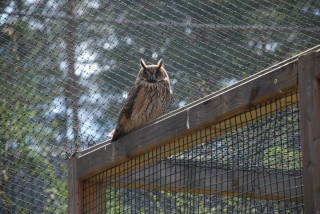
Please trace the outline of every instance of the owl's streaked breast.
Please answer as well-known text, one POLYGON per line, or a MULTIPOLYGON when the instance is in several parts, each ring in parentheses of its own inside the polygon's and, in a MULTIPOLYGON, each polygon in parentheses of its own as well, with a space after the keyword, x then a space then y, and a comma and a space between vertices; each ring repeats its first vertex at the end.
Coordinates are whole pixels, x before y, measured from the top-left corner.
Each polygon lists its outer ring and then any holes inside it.
POLYGON ((131 117, 127 124, 124 128, 126 131, 130 131, 135 130, 139 128, 146 123, 155 119, 163 115, 166 110, 171 98, 170 89, 169 84, 163 81, 162 82, 152 83, 141 83, 144 85, 140 89, 136 97, 136 101, 132 111, 131 117))

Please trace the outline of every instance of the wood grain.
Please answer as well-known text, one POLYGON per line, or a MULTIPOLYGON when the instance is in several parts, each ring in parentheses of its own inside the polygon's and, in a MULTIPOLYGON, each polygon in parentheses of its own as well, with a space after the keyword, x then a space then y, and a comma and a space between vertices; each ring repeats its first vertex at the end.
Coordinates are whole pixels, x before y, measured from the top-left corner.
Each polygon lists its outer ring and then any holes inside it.
POLYGON ((300 119, 302 149, 303 169, 304 191, 305 213, 320 213, 320 140, 320 80, 316 78, 317 76, 320 61, 317 61, 320 52, 314 52, 300 57, 298 63, 298 67, 300 99, 300 113, 301 121, 300 119))

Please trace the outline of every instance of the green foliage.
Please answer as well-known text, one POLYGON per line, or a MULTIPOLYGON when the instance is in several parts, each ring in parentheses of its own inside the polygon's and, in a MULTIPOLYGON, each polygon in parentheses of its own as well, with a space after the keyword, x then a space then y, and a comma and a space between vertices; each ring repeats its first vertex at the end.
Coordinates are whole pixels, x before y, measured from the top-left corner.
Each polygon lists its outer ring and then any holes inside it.
MULTIPOLYGON (((15 177, 20 177, 20 184, 25 186, 26 188, 30 188, 28 182, 29 176, 33 177, 34 181, 40 180, 45 181, 50 185, 46 191, 50 197, 56 197, 56 195, 61 199, 65 200, 67 197, 66 177, 57 176, 55 168, 47 157, 42 149, 44 145, 54 137, 54 132, 46 127, 41 123, 33 123, 35 112, 34 110, 28 110, 28 107, 18 102, 14 105, 9 104, 6 100, 1 100, 0 105, 0 144, 1 148, 0 153, 0 169, 2 173, 0 184, 0 194, 6 201, 8 209, 14 208, 22 213, 28 213, 28 210, 15 202, 14 195, 10 195, 10 189, 12 185, 8 182, 15 177)), ((63 207, 59 207, 60 213, 66 213, 66 203, 63 207)), ((47 210, 51 210, 49 204, 47 210)), ((66 172, 66 168, 64 165, 64 169, 66 172)), ((59 206, 58 204, 54 206, 59 206)))
POLYGON ((264 156, 263 163, 267 166, 271 168, 283 169, 284 170, 300 169, 301 167, 302 154, 301 151, 294 151, 296 150, 286 148, 286 144, 284 142, 280 145, 271 146, 265 150, 264 151, 264 156))
POLYGON ((42 104, 48 102, 51 96, 52 96, 56 93, 52 89, 59 90, 58 85, 53 82, 50 78, 54 79, 62 75, 59 71, 59 58, 55 57, 50 59, 42 54, 50 52, 53 54, 60 49, 58 47, 53 51, 49 50, 48 45, 49 41, 45 32, 38 30, 31 30, 28 23, 19 19, 17 21, 0 26, 0 47, 2 50, 2 54, 0 54, 0 88, 2 92, 0 96, 3 97, 12 103, 19 101, 25 104, 42 104))
MULTIPOLYGON (((113 188, 107 188, 106 192, 107 200, 106 206, 108 214, 119 213, 159 213, 163 214, 170 213, 186 213, 190 214, 195 213, 237 213, 241 214, 250 213, 261 213, 265 212, 280 213, 287 213, 300 204, 292 202, 276 201, 258 200, 253 198, 248 198, 228 196, 223 196, 195 194, 190 192, 182 193, 184 192, 166 191, 153 191, 133 190, 125 191, 121 189, 113 188), (124 197, 134 197, 136 204, 129 200, 123 200, 119 193, 126 194, 124 197), (147 207, 143 205, 147 203, 147 207)), ((303 207, 296 209, 297 212, 301 211, 303 214, 303 207)))
POLYGON ((120 191, 115 191, 115 189, 111 188, 107 188, 106 191, 106 213, 111 214, 116 214, 120 213, 119 192, 120 191))
MULTIPOLYGON (((49 195, 47 202, 45 206, 45 210, 50 212, 52 213, 63 214, 68 212, 68 204, 66 203, 61 203, 61 201, 65 201, 68 197, 68 182, 66 177, 62 176, 58 176, 55 169, 54 169, 53 165, 49 164, 48 163, 47 174, 43 175, 41 178, 51 184, 50 185, 49 188, 44 191, 49 195)), ((67 172, 67 168, 64 164, 60 163, 59 168, 66 172, 67 172)))

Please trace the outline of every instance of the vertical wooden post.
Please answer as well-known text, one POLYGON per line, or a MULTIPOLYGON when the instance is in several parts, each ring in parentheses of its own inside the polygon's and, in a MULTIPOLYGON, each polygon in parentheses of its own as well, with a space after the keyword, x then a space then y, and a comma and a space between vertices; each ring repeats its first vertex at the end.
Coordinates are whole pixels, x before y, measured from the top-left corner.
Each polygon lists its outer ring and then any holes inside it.
POLYGON ((101 213, 106 213, 106 181, 104 180, 103 173, 97 175, 85 181, 79 180, 77 173, 77 156, 70 158, 68 165, 68 214, 75 214, 88 213, 92 214, 101 213))
POLYGON ((320 64, 319 55, 319 51, 317 52, 313 52, 303 56, 298 59, 298 76, 300 99, 299 103, 300 109, 301 140, 302 145, 303 173, 304 195, 305 212, 308 214, 320 214, 320 86, 319 73, 320 64))
POLYGON ((320 79, 320 49, 316 51, 316 63, 317 61, 316 66, 315 75, 318 80, 320 79))
POLYGON ((83 213, 82 210, 83 189, 83 185, 81 181, 77 178, 77 165, 76 167, 77 162, 76 161, 77 157, 73 157, 69 160, 68 165, 68 213, 71 214, 78 214, 83 213))

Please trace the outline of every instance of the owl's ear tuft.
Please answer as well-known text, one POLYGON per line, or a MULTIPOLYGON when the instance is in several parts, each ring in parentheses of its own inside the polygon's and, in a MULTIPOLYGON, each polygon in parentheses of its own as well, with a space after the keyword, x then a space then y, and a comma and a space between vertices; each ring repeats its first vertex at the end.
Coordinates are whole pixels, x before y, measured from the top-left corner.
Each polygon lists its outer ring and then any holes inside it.
POLYGON ((165 67, 164 66, 164 62, 163 59, 160 59, 158 63, 158 67, 161 68, 165 67))
POLYGON ((140 62, 140 64, 143 69, 147 69, 145 68, 147 67, 143 59, 141 57, 140 62))

